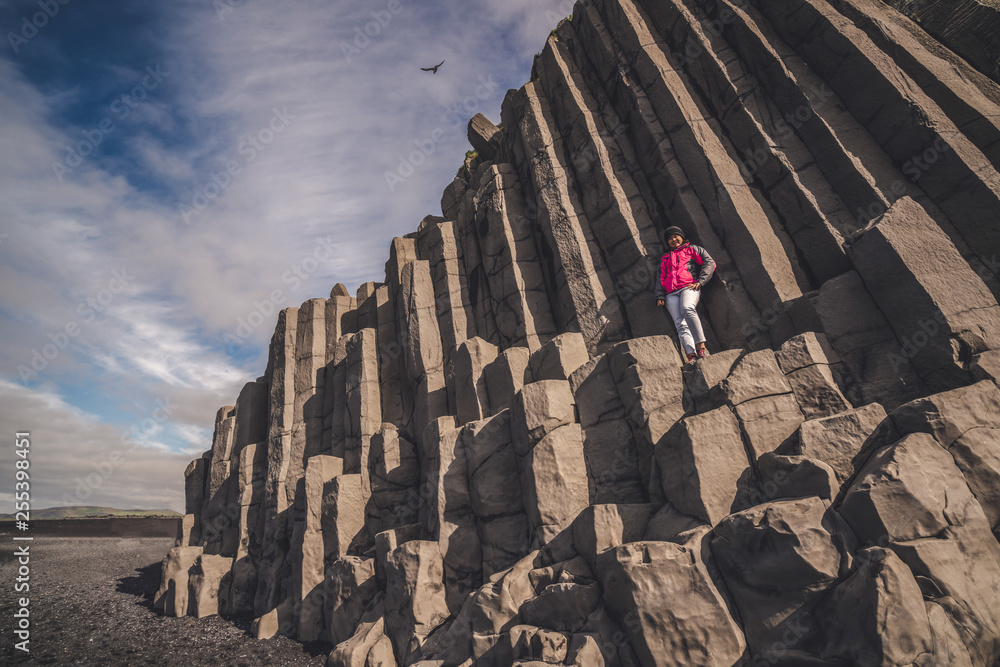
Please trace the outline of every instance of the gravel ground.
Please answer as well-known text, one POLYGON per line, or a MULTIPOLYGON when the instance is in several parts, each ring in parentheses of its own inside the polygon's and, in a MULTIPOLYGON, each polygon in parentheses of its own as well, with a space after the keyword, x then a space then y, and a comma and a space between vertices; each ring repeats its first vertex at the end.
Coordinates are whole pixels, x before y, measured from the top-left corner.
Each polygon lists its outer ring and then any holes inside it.
POLYGON ((159 585, 161 559, 174 542, 173 538, 77 538, 38 536, 30 543, 30 656, 14 649, 15 637, 12 624, 16 601, 24 593, 14 593, 18 564, 13 555, 16 543, 7 535, 0 539, 0 628, 0 664, 93 665, 182 665, 186 667, 201 665, 253 666, 258 665, 324 665, 331 646, 322 644, 304 645, 283 637, 257 641, 249 633, 251 617, 223 618, 216 616, 200 619, 163 617, 152 611, 152 599, 159 585))

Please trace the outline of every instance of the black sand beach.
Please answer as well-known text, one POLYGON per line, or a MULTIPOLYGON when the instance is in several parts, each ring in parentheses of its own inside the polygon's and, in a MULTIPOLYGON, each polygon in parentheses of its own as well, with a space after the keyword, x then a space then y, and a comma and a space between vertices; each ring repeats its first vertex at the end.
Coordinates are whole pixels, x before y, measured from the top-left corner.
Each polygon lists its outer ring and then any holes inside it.
MULTIPOLYGON (((12 533, 0 534, 0 581, 5 589, 0 596, 0 664, 84 665, 279 665, 324 665, 330 646, 305 646, 282 636, 258 642, 248 632, 252 618, 225 619, 216 616, 203 619, 163 617, 152 611, 152 600, 159 584, 161 559, 174 543, 174 537, 86 536, 103 530, 97 520, 73 520, 64 522, 61 536, 54 526, 32 525, 30 542, 14 542, 12 533), (16 547, 29 543, 30 655, 14 649, 13 614, 22 595, 14 590, 19 565, 14 555, 16 547)), ((104 534, 131 532, 140 535, 165 530, 157 521, 176 525, 176 520, 115 520, 103 526, 104 534)))

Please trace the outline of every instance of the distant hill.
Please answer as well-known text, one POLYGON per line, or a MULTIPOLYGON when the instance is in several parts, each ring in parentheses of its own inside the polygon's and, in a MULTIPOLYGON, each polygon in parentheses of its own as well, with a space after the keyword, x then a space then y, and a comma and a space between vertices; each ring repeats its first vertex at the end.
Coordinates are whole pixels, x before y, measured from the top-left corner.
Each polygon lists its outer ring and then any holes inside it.
MULTIPOLYGON (((176 517, 181 515, 177 512, 165 509, 156 510, 138 509, 120 509, 104 507, 86 506, 64 506, 30 511, 30 519, 35 520, 70 519, 79 518, 112 517, 176 517)), ((0 514, 0 520, 14 520, 14 514, 0 514)))

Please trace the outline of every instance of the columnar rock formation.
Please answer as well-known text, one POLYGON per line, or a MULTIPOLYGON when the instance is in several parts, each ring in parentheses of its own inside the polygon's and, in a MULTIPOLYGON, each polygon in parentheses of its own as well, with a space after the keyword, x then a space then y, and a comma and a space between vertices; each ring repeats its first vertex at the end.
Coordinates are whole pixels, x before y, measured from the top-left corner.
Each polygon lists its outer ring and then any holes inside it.
POLYGON ((265 373, 218 413, 213 446, 186 471, 187 507, 179 543, 165 559, 157 607, 171 615, 253 614, 255 633, 330 642, 329 665, 997 665, 1000 658, 1000 259, 1000 86, 944 46, 964 50, 972 64, 990 48, 949 28, 943 2, 897 3, 931 31, 877 0, 596 0, 578 4, 547 41, 528 84, 506 95, 500 129, 479 115, 469 125, 475 150, 442 196, 442 216, 425 217, 414 233, 392 240, 384 283, 365 283, 352 298, 344 287, 280 313, 265 373), (652 296, 664 227, 682 227, 719 262, 701 304, 712 356, 683 366, 672 324, 652 296))

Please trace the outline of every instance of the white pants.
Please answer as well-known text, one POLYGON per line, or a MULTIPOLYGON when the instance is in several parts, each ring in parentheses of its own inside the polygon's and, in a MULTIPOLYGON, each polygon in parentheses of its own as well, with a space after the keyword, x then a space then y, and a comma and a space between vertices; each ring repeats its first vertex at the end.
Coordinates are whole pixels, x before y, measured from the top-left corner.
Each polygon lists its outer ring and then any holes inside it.
POLYGON ((675 324, 680 339, 686 353, 695 353, 695 344, 705 342, 705 335, 696 308, 700 298, 701 291, 685 288, 666 295, 665 302, 667 309, 675 324))

